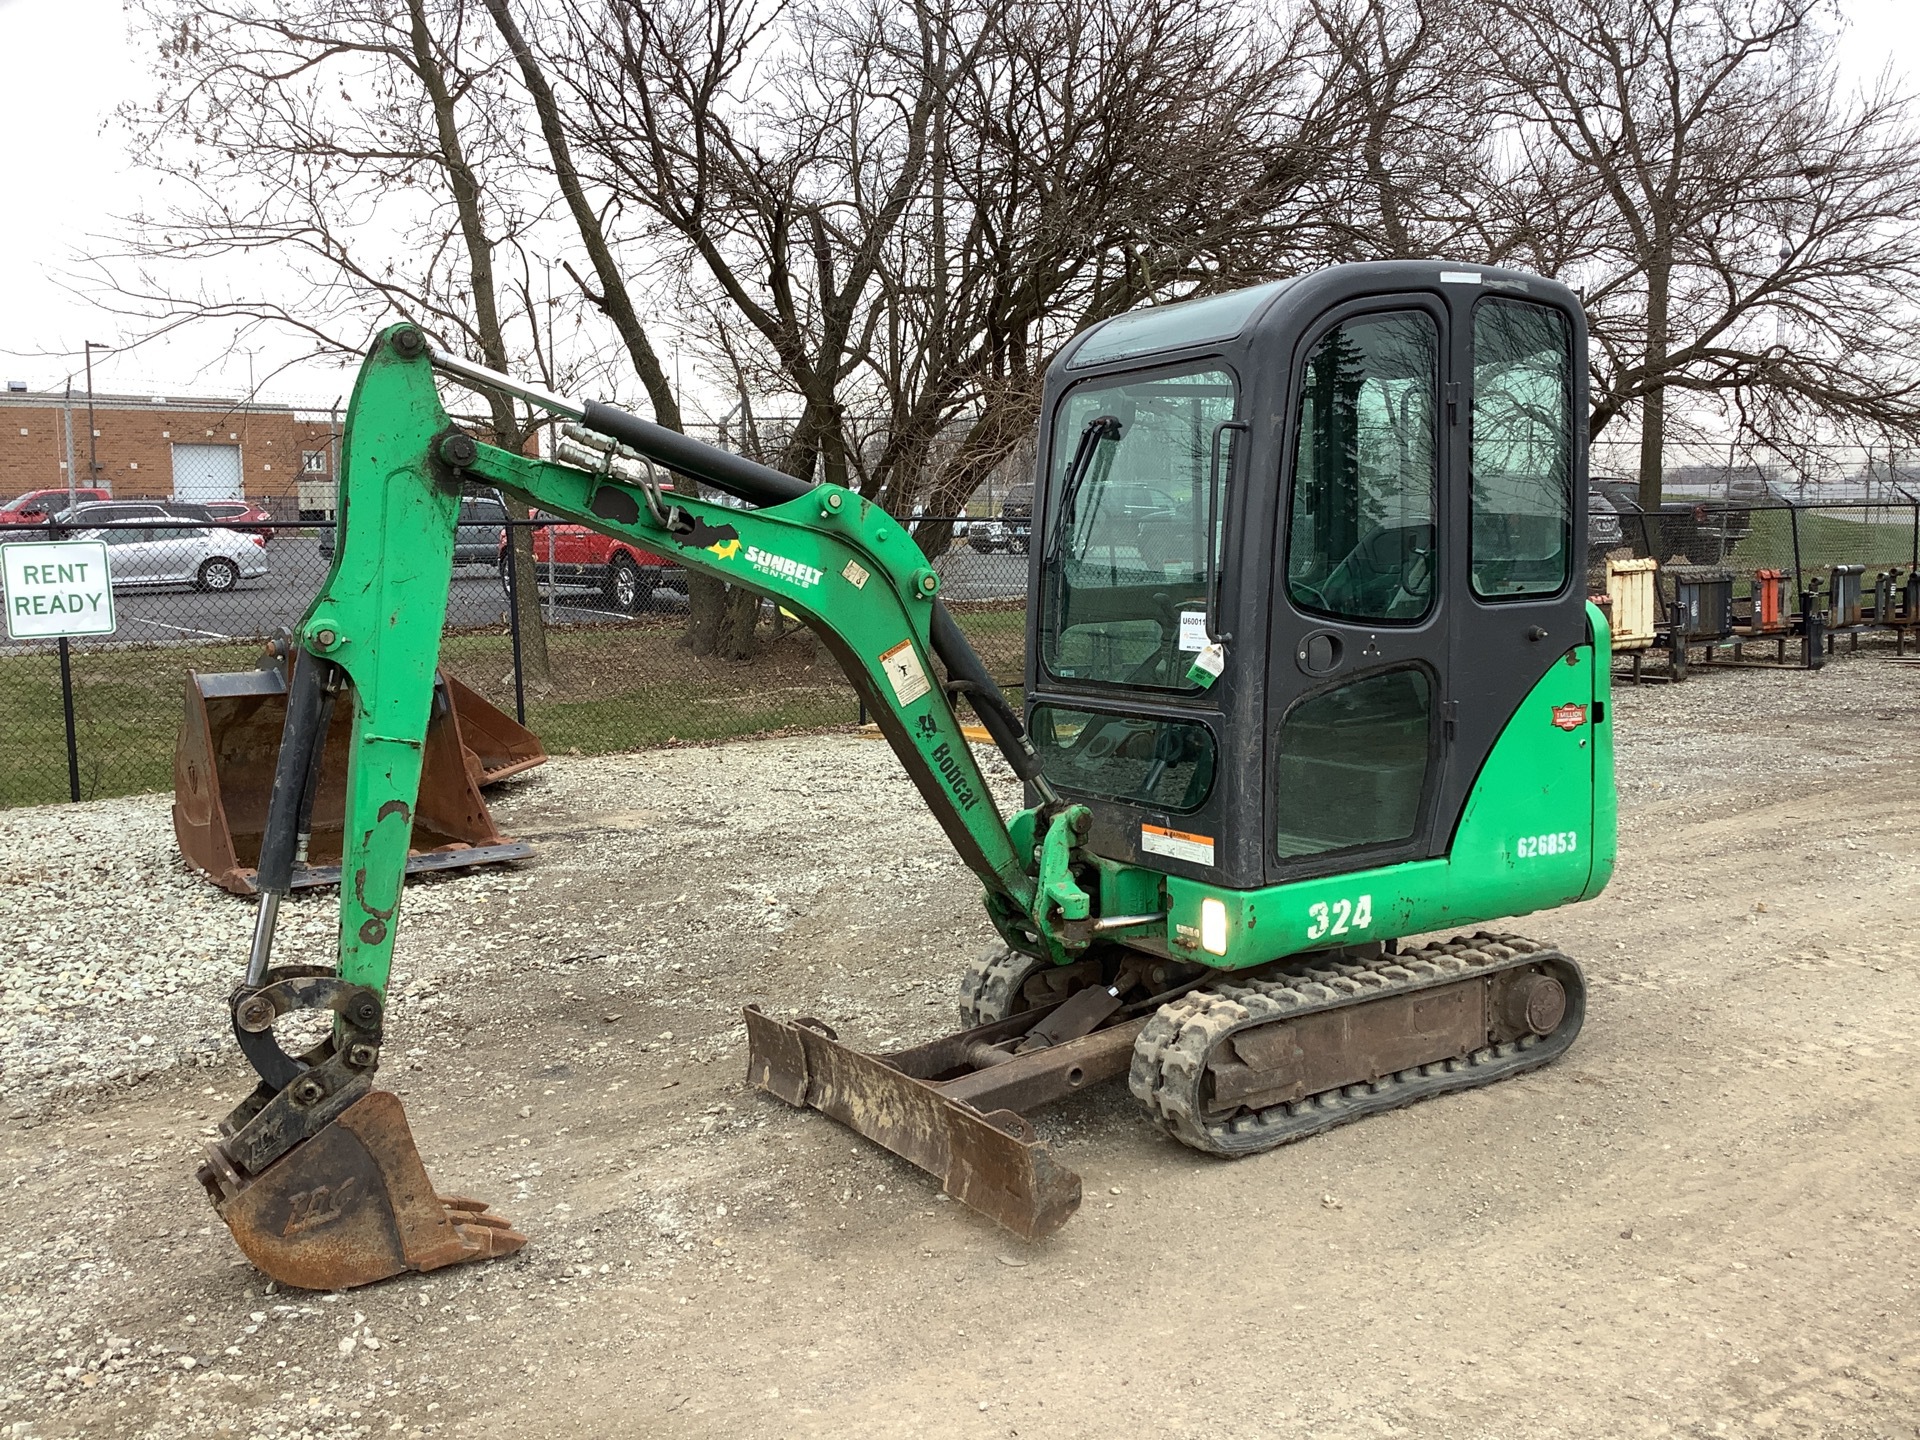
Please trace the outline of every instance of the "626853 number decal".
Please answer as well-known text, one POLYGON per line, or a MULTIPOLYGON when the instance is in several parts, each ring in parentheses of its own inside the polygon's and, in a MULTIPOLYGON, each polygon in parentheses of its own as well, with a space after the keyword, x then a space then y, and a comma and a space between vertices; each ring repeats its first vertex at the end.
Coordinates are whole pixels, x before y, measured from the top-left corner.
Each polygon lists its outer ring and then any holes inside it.
POLYGON ((1536 835, 1518 837, 1516 852, 1518 858, 1536 858, 1552 855, 1575 853, 1578 849, 1579 835, 1575 830, 1536 835))
POLYGON ((1342 935, 1369 927, 1372 919, 1371 894, 1364 894, 1354 899, 1340 899, 1330 903, 1317 903, 1310 905, 1308 910, 1310 922, 1305 937, 1310 940, 1342 935))

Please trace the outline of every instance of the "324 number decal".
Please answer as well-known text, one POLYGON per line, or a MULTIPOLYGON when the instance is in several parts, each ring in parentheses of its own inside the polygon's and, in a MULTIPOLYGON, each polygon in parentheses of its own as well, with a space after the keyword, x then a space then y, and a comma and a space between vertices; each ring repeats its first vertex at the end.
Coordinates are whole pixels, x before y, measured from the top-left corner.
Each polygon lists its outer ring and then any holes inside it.
POLYGON ((1517 844, 1517 858, 1535 858, 1544 856, 1575 853, 1578 848, 1578 832, 1568 831, 1519 837, 1517 844))
POLYGON ((1338 936, 1369 927, 1372 920, 1372 903, 1370 894, 1364 894, 1354 899, 1341 899, 1330 903, 1316 903, 1309 906, 1310 922, 1306 932, 1306 939, 1313 940, 1331 936, 1338 936))

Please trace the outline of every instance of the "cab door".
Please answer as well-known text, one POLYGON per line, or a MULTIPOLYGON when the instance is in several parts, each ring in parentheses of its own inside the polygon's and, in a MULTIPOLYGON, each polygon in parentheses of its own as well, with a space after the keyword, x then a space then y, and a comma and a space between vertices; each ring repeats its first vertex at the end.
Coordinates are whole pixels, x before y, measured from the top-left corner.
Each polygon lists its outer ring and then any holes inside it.
MULTIPOLYGON (((1579 660, 1587 643, 1584 326, 1569 297, 1557 292, 1472 283, 1474 272, 1462 271, 1444 288, 1454 316, 1455 359, 1464 422, 1453 429, 1457 500, 1453 516, 1454 686, 1448 768, 1441 795, 1442 839, 1450 837, 1497 748, 1510 736, 1527 748, 1525 782, 1488 798, 1506 811, 1507 840, 1576 830, 1590 830, 1592 767, 1591 675, 1579 660)), ((1538 871, 1543 857, 1505 851, 1490 862, 1538 871)))
POLYGON ((1435 804, 1446 763, 1446 722, 1451 713, 1449 634, 1455 611, 1451 432, 1459 422, 1451 312, 1438 295, 1411 293, 1362 297, 1334 307, 1302 334, 1288 388, 1268 660, 1266 837, 1269 883, 1353 870, 1434 853, 1446 843, 1435 804))

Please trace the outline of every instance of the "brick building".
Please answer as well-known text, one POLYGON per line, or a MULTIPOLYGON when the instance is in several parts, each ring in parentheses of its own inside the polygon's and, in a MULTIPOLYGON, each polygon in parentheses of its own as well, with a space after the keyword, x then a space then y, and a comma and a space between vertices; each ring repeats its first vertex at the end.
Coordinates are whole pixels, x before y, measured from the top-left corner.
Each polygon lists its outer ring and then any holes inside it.
POLYGON ((89 481, 88 410, 85 394, 10 391, 0 395, 0 503, 31 489, 65 487, 71 461, 74 485, 104 487, 117 497, 164 498, 192 501, 241 497, 267 507, 277 519, 322 518, 333 513, 339 430, 332 417, 299 412, 288 406, 213 399, 95 395, 93 400, 95 477, 89 481))

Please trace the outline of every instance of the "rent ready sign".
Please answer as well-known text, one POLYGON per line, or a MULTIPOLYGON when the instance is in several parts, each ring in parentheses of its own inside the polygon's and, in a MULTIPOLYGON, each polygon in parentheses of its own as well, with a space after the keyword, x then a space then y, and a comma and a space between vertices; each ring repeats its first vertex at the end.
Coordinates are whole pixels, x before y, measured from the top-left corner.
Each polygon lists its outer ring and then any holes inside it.
POLYGON ((4 598, 6 633, 13 640, 108 634, 116 630, 106 544, 96 541, 0 543, 0 598, 4 598))

